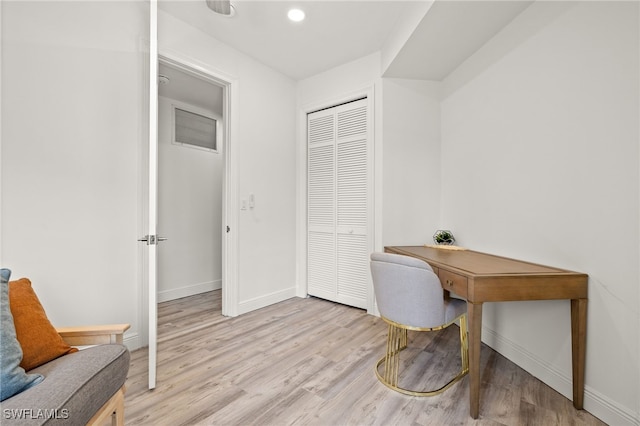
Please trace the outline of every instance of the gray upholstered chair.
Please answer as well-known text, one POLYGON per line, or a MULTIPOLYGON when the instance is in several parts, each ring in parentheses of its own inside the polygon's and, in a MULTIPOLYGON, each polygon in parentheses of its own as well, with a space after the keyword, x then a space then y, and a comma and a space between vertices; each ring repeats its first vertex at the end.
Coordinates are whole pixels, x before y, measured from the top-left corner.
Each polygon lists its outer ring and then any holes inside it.
POLYGON ((445 297, 438 277, 428 263, 412 257, 386 253, 371 253, 371 270, 376 300, 382 319, 389 324, 386 355, 376 363, 376 375, 381 382, 395 391, 414 396, 431 396, 443 392, 467 374, 468 370, 467 312, 466 301, 445 297), (441 330, 458 321, 460 325, 461 357, 461 369, 453 379, 439 389, 424 391, 404 389, 398 385, 398 376, 400 364, 400 352, 407 348, 407 330, 422 331, 432 331, 441 330), (379 367, 384 363, 382 375, 379 367))

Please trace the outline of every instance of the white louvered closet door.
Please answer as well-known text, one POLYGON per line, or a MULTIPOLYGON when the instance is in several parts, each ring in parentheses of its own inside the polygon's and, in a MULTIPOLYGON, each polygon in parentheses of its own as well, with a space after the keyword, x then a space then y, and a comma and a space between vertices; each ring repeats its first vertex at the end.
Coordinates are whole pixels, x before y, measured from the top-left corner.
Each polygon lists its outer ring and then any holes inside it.
POLYGON ((370 231, 372 219, 371 212, 371 141, 367 98, 307 115, 308 117, 308 294, 360 308, 367 308, 369 281, 369 254, 372 248, 370 231))

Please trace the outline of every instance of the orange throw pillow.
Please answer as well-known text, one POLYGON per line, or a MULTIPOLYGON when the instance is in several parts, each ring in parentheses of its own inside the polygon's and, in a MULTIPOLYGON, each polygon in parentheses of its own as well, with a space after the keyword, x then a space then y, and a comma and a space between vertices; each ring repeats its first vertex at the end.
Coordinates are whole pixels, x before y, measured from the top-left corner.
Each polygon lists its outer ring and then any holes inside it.
POLYGON ((32 287, 30 279, 25 278, 9 282, 9 304, 14 320, 17 338, 23 351, 23 358, 20 365, 26 372, 63 355, 78 351, 65 343, 48 319, 44 310, 32 287))

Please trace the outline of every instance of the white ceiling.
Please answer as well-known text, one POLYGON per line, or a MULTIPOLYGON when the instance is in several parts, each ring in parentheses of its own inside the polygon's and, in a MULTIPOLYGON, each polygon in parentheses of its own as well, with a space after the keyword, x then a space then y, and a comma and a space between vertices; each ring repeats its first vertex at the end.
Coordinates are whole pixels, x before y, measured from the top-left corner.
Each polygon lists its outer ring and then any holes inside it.
POLYGON ((204 0, 161 0, 158 8, 267 65, 297 80, 302 79, 380 50, 391 32, 396 21, 401 14, 410 12, 416 7, 416 1, 383 0, 357 1, 261 0, 257 1, 241 0, 231 0, 236 12, 235 16, 230 18, 219 15, 208 9, 204 0), (305 10, 306 18, 302 23, 289 22, 286 12, 294 6, 305 10))
MULTIPOLYGON (((232 18, 216 14, 207 7, 205 0, 159 0, 159 8, 215 38, 296 80, 303 79, 383 49, 387 40, 400 34, 398 25, 413 21, 419 24, 397 52, 390 52, 393 60, 383 73, 385 77, 433 80, 442 80, 534 1, 530 0, 372 0, 293 0, 231 0, 237 13, 232 18), (292 6, 305 10, 306 18, 302 23, 291 23, 285 15, 292 6)), ((187 83, 172 85, 184 91, 187 83)), ((202 88, 196 88, 193 93, 198 93, 202 88)))
POLYGON ((202 108, 220 115, 223 113, 223 88, 167 65, 159 63, 158 74, 168 78, 169 82, 165 84, 159 84, 158 91, 159 95, 202 108))

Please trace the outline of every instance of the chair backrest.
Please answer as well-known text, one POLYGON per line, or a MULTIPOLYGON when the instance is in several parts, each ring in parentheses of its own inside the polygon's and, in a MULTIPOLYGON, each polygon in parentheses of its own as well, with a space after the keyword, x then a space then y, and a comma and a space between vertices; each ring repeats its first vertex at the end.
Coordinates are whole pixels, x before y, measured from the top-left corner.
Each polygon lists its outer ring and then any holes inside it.
POLYGON ((428 263, 412 257, 386 253, 371 253, 371 269, 377 306, 382 316, 396 323, 413 327, 428 328, 442 326, 445 322, 445 305, 443 297, 443 291, 439 279, 428 263))

